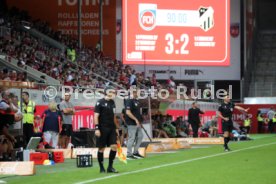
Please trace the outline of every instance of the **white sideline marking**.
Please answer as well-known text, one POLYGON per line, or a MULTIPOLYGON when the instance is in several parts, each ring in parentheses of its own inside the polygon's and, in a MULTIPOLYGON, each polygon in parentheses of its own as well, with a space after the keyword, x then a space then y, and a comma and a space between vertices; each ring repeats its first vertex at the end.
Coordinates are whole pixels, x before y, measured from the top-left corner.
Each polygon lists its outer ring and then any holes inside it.
POLYGON ((0 183, 2 184, 6 184, 6 181, 0 180, 0 183))
POLYGON ((151 167, 138 170, 134 171, 127 172, 119 174, 109 175, 111 176, 102 177, 94 179, 84 181, 75 183, 76 184, 84 184, 91 183, 99 181, 122 176, 127 175, 138 173, 148 171, 165 167, 173 166, 191 162, 205 159, 210 158, 211 158, 228 154, 230 154, 247 150, 254 149, 262 147, 276 144, 276 142, 272 143, 266 144, 264 144, 256 146, 252 146, 247 148, 235 150, 233 151, 220 153, 207 156, 195 158, 194 159, 186 160, 178 162, 174 162, 174 163, 160 165, 151 167))

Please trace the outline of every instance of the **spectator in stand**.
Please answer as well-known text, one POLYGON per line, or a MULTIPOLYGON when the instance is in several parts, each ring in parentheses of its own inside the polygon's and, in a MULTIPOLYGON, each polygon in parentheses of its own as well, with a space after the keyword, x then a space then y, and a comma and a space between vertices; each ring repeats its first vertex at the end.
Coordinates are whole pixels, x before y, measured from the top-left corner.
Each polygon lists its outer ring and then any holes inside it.
POLYGON ((4 78, 4 73, 2 69, 0 72, 0 80, 3 80, 4 78))
POLYGON ((27 82, 25 81, 29 81, 27 77, 27 72, 23 72, 22 76, 22 78, 23 76, 22 81, 27 82))
POLYGON ((176 84, 175 84, 173 76, 172 76, 168 79, 167 84, 168 88, 171 95, 175 90, 176 88, 176 84))
POLYGON ((217 121, 217 117, 215 116, 213 116, 213 118, 205 123, 204 123, 202 127, 202 131, 208 132, 210 137, 217 137, 218 132, 217 121))
POLYGON ((17 72, 14 70, 13 70, 10 75, 10 80, 12 81, 16 81, 17 79, 17 72))
POLYGON ((18 105, 19 99, 18 101, 18 96, 14 95, 11 95, 12 104, 15 112, 15 120, 14 124, 16 127, 16 124, 20 124, 21 126, 21 121, 23 117, 23 115, 21 111, 19 106, 18 105))
POLYGON ((57 111, 57 104, 54 102, 50 102, 48 106, 48 109, 44 111, 43 115, 42 113, 43 124, 42 129, 44 140, 45 143, 44 144, 46 149, 51 148, 57 148, 59 136, 59 132, 61 131, 61 119, 62 119, 60 111, 57 111))
POLYGON ((188 135, 188 131, 189 133, 188 129, 189 127, 185 121, 183 121, 183 117, 181 116, 179 117, 177 117, 176 121, 172 123, 176 128, 177 136, 180 137, 187 137, 188 135))
POLYGON ((177 135, 176 128, 177 127, 173 126, 172 121, 172 116, 168 115, 167 116, 162 118, 162 123, 163 121, 162 128, 170 137, 176 137, 177 135), (165 122, 164 120, 165 118, 165 122))
POLYGON ((152 78, 151 82, 152 86, 157 86, 157 82, 156 75, 154 72, 152 75, 152 78))
POLYGON ((159 121, 153 120, 152 128, 153 130, 153 136, 157 138, 169 138, 169 137, 166 132, 162 129, 161 124, 159 121))
POLYGON ((130 86, 136 85, 135 86, 137 85, 137 81, 136 72, 137 71, 133 70, 130 77, 130 83, 129 81, 130 86))
POLYGON ((9 73, 7 68, 3 69, 3 80, 10 81, 11 80, 9 76, 9 73))

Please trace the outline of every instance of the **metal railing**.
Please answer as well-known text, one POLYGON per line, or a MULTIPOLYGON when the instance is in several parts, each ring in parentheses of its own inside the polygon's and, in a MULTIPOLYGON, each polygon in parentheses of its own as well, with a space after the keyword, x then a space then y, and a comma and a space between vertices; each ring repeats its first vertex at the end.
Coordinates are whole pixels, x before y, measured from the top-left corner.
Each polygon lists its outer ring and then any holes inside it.
POLYGON ((17 66, 18 59, 17 61, 17 59, 10 56, 8 56, 5 54, 0 53, 3 56, 1 60, 2 63, 9 66, 18 71, 23 72, 27 72, 28 76, 29 76, 34 79, 38 81, 41 80, 40 76, 45 76, 46 81, 49 83, 57 85, 61 84, 59 83, 61 82, 57 80, 31 67, 26 65, 22 68, 17 66))
POLYGON ((10 36, 11 34, 11 29, 4 26, 0 26, 0 37, 10 36))

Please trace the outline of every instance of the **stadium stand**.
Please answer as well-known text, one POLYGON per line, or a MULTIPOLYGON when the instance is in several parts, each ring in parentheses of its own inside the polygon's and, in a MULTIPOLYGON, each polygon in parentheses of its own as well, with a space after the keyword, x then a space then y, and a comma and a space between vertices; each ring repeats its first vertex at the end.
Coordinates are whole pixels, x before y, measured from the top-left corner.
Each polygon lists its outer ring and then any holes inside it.
MULTIPOLYGON (((167 88, 173 91, 170 80, 162 83, 157 82, 154 74, 150 77, 145 78, 143 73, 137 73, 129 66, 125 66, 119 61, 106 56, 95 48, 86 48, 78 49, 78 44, 77 40, 52 30, 46 22, 39 20, 32 21, 26 12, 20 11, 16 8, 12 8, 5 17, 2 24, 2 28, 10 28, 10 36, 5 36, 3 40, 0 43, 0 52, 7 54, 7 58, 17 58, 17 67, 28 66, 40 72, 37 76, 38 78, 44 74, 48 83, 56 84, 58 83, 52 79, 57 79, 62 84, 72 86, 102 88, 109 83, 114 83, 123 88, 127 88, 134 83, 141 87, 150 86, 154 85, 158 88, 167 88), (75 63, 71 61, 67 51, 63 48, 73 48, 76 52, 77 58, 75 63), (135 82, 130 80, 131 77, 135 82), (40 38, 37 38, 39 34, 40 38)), ((36 73, 34 70, 30 73, 36 73)), ((176 85, 173 86, 175 89, 176 85)))
POLYGON ((250 92, 249 96, 275 96, 276 94, 275 80, 276 76, 275 70, 276 68, 276 55, 275 57, 276 49, 276 32, 274 31, 260 31, 257 38, 257 46, 255 54, 255 67, 253 71, 253 76, 252 82, 250 86, 250 92))

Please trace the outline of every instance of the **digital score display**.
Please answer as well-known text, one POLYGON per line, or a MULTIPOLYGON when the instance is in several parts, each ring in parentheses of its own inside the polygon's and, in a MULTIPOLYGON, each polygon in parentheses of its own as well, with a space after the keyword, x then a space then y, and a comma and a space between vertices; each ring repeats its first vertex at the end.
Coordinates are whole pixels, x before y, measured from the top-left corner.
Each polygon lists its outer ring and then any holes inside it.
POLYGON ((216 66, 230 66, 230 38, 229 33, 230 23, 230 0, 151 0, 123 0, 123 64, 130 64, 153 65, 165 65, 216 66))

